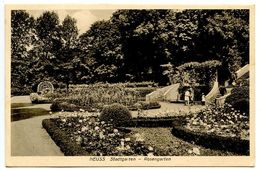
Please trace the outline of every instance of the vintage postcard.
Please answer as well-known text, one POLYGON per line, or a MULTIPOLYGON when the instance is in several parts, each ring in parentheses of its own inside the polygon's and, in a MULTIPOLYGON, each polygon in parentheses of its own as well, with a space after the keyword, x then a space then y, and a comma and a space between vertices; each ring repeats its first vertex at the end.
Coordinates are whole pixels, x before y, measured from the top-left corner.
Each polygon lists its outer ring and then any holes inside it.
POLYGON ((255 86, 255 48, 254 33, 255 10, 254 5, 169 5, 66 5, 59 4, 55 5, 5 5, 6 61, 6 166, 112 166, 255 166, 255 86))

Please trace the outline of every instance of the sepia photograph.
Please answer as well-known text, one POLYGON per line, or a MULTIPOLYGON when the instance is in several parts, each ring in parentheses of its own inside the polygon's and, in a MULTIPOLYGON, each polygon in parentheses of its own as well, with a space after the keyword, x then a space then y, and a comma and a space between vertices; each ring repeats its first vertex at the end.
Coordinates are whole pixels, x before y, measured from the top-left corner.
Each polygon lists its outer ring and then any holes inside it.
POLYGON ((6 78, 8 92, 6 99, 6 152, 7 166, 48 166, 102 166, 106 164, 112 166, 176 166, 187 166, 191 165, 204 166, 214 165, 253 166, 255 153, 254 130, 254 21, 254 6, 196 6, 165 6, 161 7, 127 6, 81 6, 7 5, 6 10, 6 63, 10 74, 6 78))

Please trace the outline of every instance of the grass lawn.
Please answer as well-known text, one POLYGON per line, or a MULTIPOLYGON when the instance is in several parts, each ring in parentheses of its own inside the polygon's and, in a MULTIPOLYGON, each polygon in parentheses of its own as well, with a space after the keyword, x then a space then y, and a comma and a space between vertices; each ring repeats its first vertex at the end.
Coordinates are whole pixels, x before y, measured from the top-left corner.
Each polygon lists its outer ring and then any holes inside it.
POLYGON ((46 115, 50 112, 42 108, 12 108, 11 111, 11 121, 16 121, 30 118, 36 116, 46 115))
POLYGON ((11 108, 15 108, 24 107, 33 106, 33 104, 31 103, 11 103, 11 108))

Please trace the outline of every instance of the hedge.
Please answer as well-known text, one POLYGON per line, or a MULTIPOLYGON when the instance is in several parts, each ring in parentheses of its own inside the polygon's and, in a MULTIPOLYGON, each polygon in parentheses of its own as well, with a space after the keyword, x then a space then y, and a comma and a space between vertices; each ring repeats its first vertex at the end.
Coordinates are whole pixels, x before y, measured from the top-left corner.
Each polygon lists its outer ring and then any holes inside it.
POLYGON ((53 119, 44 119, 42 122, 42 126, 43 126, 54 141, 60 148, 60 149, 64 154, 66 156, 89 156, 90 154, 81 148, 81 146, 71 140, 65 132, 60 129, 56 125, 52 120, 53 119))
MULTIPOLYGON (((199 145, 201 145, 208 148, 219 150, 223 150, 232 152, 237 153, 243 155, 249 155, 249 140, 244 140, 239 138, 233 137, 227 137, 210 134, 203 133, 197 132, 192 131, 182 127, 184 126, 178 122, 174 122, 173 124, 172 133, 173 135, 189 142, 193 141, 195 143, 199 145)), ((182 123, 184 122, 183 120, 182 123)))

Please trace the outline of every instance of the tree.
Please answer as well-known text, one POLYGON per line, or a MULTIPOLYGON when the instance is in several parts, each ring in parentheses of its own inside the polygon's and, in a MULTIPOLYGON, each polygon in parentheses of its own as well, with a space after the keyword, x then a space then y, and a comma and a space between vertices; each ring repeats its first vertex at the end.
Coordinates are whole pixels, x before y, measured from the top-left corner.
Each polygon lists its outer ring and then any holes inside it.
POLYGON ((25 88, 26 84, 30 81, 30 77, 28 77, 28 73, 30 72, 30 64, 31 60, 28 54, 29 50, 30 50, 33 39, 34 25, 34 20, 26 11, 20 10, 12 10, 11 13, 11 81, 12 79, 11 84, 12 88, 16 87, 17 88, 21 87, 25 88))
POLYGON ((83 58, 85 66, 87 65, 92 71, 93 76, 91 82, 97 82, 102 81, 115 82, 120 80, 119 73, 120 67, 122 66, 122 62, 123 56, 121 51, 120 34, 116 26, 110 21, 100 21, 93 23, 87 32, 80 36, 80 47, 84 52, 83 58))

